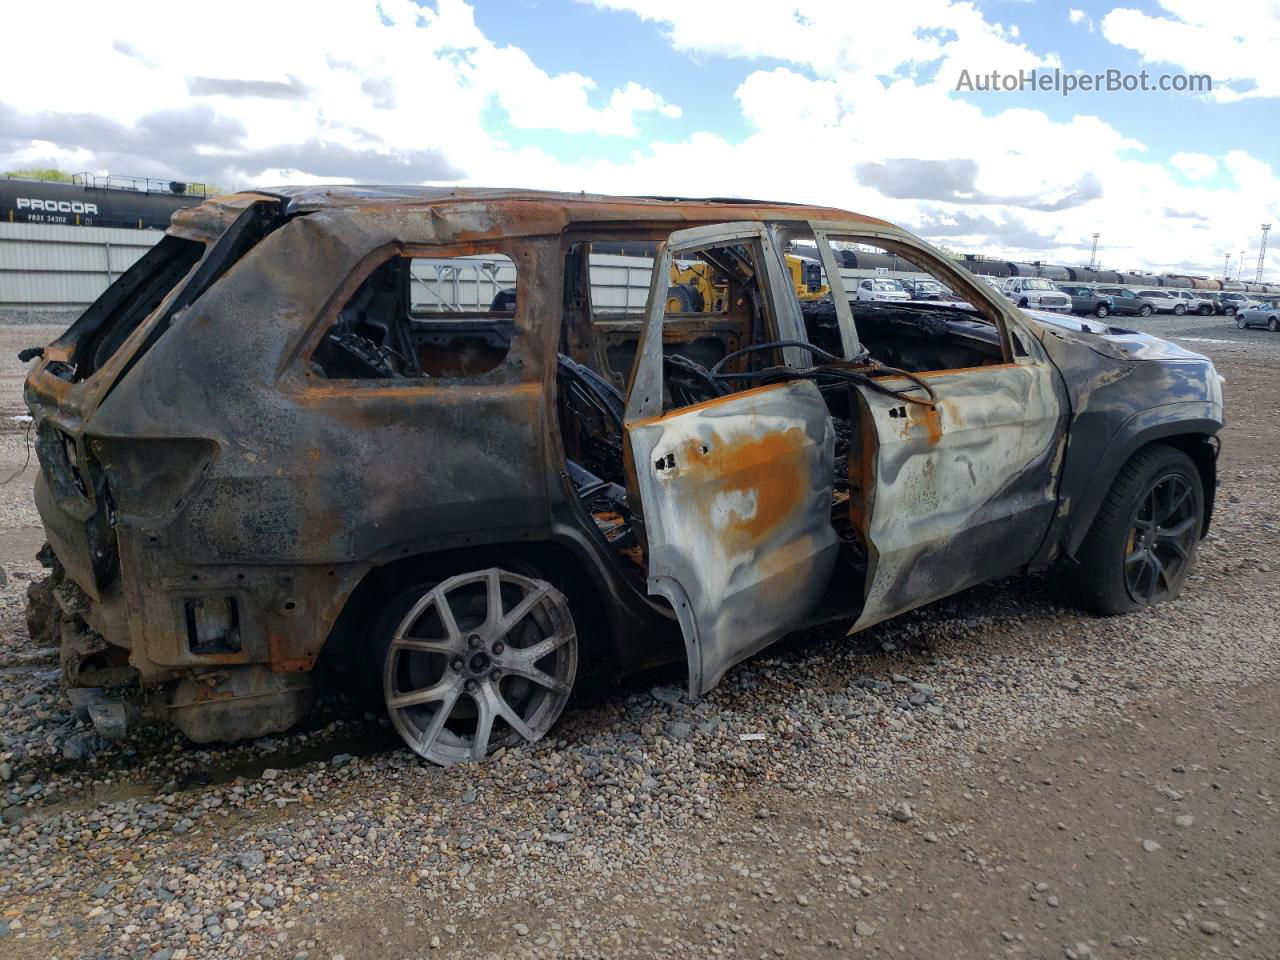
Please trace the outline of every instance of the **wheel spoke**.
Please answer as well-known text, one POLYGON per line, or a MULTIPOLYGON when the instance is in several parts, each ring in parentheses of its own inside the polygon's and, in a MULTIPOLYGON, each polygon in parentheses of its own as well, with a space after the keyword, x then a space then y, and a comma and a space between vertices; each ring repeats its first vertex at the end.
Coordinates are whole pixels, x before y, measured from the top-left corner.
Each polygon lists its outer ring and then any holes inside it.
POLYGON ((525 678, 547 689, 557 693, 567 694, 571 686, 530 664, 517 660, 512 662, 504 662, 504 668, 507 673, 525 678))
POLYGON ((1126 567, 1130 567, 1138 563, 1145 561, 1146 556, 1146 552, 1145 548, 1139 548, 1127 555, 1124 562, 1126 567))
POLYGON ((420 735, 418 740, 417 751, 423 755, 431 748, 443 728, 457 701, 461 692, 459 686, 454 684, 444 698, 442 698, 427 728, 420 735))
POLYGON ((1159 519, 1161 523, 1178 516, 1182 507, 1190 498, 1192 494, 1192 489, 1188 486, 1181 486, 1180 492, 1171 495, 1171 501, 1168 507, 1159 519))
POLYGON ((569 642, 570 636, 564 632, 559 632, 528 647, 522 648, 508 648, 503 659, 504 663, 518 663, 530 666, 534 665, 552 652, 569 642))
POLYGON ((484 572, 487 606, 485 620, 485 627, 490 628, 500 628, 503 621, 503 611, 501 591, 501 571, 496 568, 492 568, 484 572))
POLYGON ((475 732, 471 750, 471 756, 473 760, 479 761, 483 760, 487 753, 495 714, 491 700, 486 691, 482 690, 479 695, 473 694, 472 698, 476 705, 477 712, 475 732))
POLYGON ((431 640, 406 636, 394 639, 392 645, 394 649, 423 654, 448 656, 460 650, 460 646, 452 641, 431 640))
POLYGON ((491 706, 496 716, 500 717, 517 733, 528 742, 533 743, 538 737, 518 713, 507 701, 496 684, 488 684, 485 688, 485 696, 491 700, 491 706))
POLYGON ((527 594, 510 612, 503 615, 500 622, 500 628, 504 633, 509 632, 519 625, 532 609, 541 602, 548 593, 548 587, 540 586, 527 594))
POLYGON ((399 709, 444 700, 457 685, 456 679, 452 676, 446 676, 429 687, 401 693, 394 693, 386 698, 386 703, 389 709, 399 709))
POLYGON ((1153 598, 1162 580, 1164 582, 1166 591, 1172 588, 1171 582, 1167 571, 1164 565, 1155 553, 1151 552, 1149 555, 1153 569, 1152 584, 1152 589, 1149 595, 1149 599, 1153 598))
POLYGON ((436 587, 431 593, 436 611, 449 639, 460 647, 462 643, 461 631, 457 623, 447 597, 440 587, 436 587))
POLYGON ((1139 601, 1148 605, 1152 603, 1158 587, 1159 577, 1159 570, 1157 560, 1149 550, 1144 552, 1143 562, 1140 568, 1137 581, 1139 601))

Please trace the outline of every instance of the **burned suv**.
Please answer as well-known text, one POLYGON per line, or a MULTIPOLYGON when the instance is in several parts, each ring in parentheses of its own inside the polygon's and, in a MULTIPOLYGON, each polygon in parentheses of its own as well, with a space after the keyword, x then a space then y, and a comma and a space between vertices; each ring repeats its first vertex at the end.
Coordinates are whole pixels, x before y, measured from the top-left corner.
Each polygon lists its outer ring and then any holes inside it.
POLYGON ((782 204, 421 188, 306 187, 225 196, 177 213, 165 237, 41 354, 25 383, 41 468, 34 495, 48 535, 52 590, 31 608, 32 630, 58 632, 66 681, 103 731, 120 735, 134 720, 169 720, 195 741, 230 740, 281 731, 304 717, 319 681, 372 686, 409 747, 436 763, 473 758, 544 735, 585 673, 606 677, 682 660, 692 697, 707 693, 735 663, 798 627, 842 620, 854 632, 992 577, 1054 568, 1065 596, 1097 613, 1124 613, 1177 596, 1211 516, 1222 405, 1220 379, 1207 359, 1143 334, 1018 309, 928 245, 889 223, 833 209, 782 204), (953 289, 967 303, 854 301, 836 255, 853 244, 882 248, 953 289), (831 298, 802 305, 786 268, 787 249, 816 247, 831 298), (668 295, 679 283, 698 287, 698 302, 668 295))

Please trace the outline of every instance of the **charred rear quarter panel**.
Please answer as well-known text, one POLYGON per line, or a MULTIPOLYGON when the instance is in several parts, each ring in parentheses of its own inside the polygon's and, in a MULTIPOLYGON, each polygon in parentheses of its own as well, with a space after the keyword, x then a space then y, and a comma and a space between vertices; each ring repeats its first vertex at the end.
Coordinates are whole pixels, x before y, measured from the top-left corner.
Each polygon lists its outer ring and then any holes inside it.
MULTIPOLYGON (((518 264, 524 310, 507 360, 489 373, 452 381, 328 381, 308 370, 304 355, 348 290, 373 266, 369 251, 388 251, 415 233, 403 223, 387 223, 379 235, 363 220, 320 213, 292 221, 264 240, 181 318, 107 398, 92 421, 93 435, 106 438, 208 437, 219 452, 198 486, 178 502, 118 517, 118 533, 134 638, 144 638, 145 657, 169 667, 210 661, 187 652, 178 594, 230 594, 243 598, 247 634, 261 638, 221 662, 270 662, 279 669, 311 667, 342 604, 370 562, 454 546, 546 537, 548 529, 546 340, 554 334, 555 323, 528 324, 531 317, 554 316, 559 307, 558 246, 554 241, 525 240, 511 250, 518 264)), ((419 217, 422 241, 431 240, 431 219, 419 217)))

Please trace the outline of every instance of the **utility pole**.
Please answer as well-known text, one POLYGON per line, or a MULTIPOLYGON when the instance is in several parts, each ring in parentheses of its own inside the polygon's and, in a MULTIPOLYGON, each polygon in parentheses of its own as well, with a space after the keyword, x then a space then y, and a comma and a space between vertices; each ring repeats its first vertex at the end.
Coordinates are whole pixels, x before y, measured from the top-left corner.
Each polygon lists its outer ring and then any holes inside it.
POLYGON ((1231 257, 1231 253, 1227 252, 1224 264, 1223 279, 1224 281, 1229 280, 1229 265, 1231 257))
MULTIPOLYGON (((1091 256, 1089 264, 1089 269, 1097 271, 1097 250, 1100 233, 1094 232, 1092 235, 1093 242, 1091 256)), ((1265 247, 1265 238, 1264 245, 1265 247)))
POLYGON ((1245 255, 1245 251, 1241 250, 1238 262, 1237 271, 1237 281, 1241 280, 1242 270, 1245 255))
POLYGON ((1261 283, 1263 279, 1265 257, 1267 246, 1268 233, 1271 228, 1271 224, 1265 223, 1261 225, 1262 233, 1256 275, 1255 282, 1261 283))

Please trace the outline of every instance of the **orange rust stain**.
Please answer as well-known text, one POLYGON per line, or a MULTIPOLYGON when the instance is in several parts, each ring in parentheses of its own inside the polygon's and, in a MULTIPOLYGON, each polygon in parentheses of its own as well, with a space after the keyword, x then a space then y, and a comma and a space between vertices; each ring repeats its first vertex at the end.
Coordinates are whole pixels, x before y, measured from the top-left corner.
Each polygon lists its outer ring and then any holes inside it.
POLYGON ((870 518, 875 492, 875 453, 878 443, 875 427, 870 416, 860 416, 856 443, 850 445, 847 461, 851 488, 848 500, 848 515, 852 527, 867 537, 870 529, 870 518))
POLYGON ((935 446, 941 441, 943 433, 941 415, 941 411, 935 406, 929 405, 907 404, 908 422, 912 427, 923 427, 926 433, 930 445, 935 446))
POLYGON ((807 437, 802 427, 793 427, 781 432, 774 432, 729 443, 714 433, 709 441, 691 439, 685 445, 678 468, 690 476, 703 513, 709 515, 716 499, 737 494, 754 499, 754 512, 749 516, 733 514, 725 533, 728 547, 738 552, 762 540, 795 512, 810 484, 803 460, 807 437))

